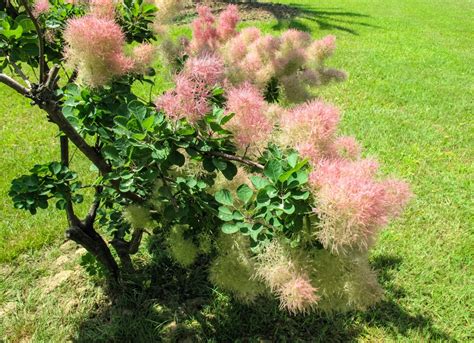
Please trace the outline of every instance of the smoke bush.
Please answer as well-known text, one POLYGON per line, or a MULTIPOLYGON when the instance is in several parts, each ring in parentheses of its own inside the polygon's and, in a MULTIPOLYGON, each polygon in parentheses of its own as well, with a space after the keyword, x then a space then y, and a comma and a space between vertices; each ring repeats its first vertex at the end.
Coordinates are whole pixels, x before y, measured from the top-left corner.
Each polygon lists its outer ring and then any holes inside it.
MULTIPOLYGON (((380 231, 401 212, 411 195, 408 184, 380 175, 376 160, 363 158, 361 146, 354 137, 339 135, 340 111, 334 106, 315 98, 314 88, 346 77, 343 72, 326 67, 326 61, 335 51, 335 36, 314 40, 306 33, 291 29, 279 36, 267 35, 253 27, 237 30, 239 16, 237 6, 230 6, 216 18, 207 6, 198 6, 191 39, 179 38, 178 43, 166 38, 157 48, 149 27, 166 25, 182 6, 182 1, 137 2, 133 9, 111 0, 94 0, 85 4, 35 2, 34 15, 44 27, 61 13, 68 13, 59 26, 63 34, 44 41, 50 51, 63 51, 63 55, 29 56, 24 62, 40 60, 39 83, 26 91, 12 81, 8 83, 46 112, 50 121, 61 130, 61 161, 32 167, 31 174, 14 179, 10 193, 16 207, 35 213, 55 199, 57 208, 67 211, 69 224, 68 237, 85 247, 108 271, 112 280, 119 281, 121 268, 95 225, 105 228, 123 268, 133 269, 131 255, 137 253, 144 233, 151 234, 149 249, 159 249, 158 258, 166 254, 184 268, 207 268, 210 282, 249 304, 259 297, 275 296, 289 313, 306 313, 317 309, 328 312, 367 308, 381 299, 383 293, 366 258, 380 231), (69 169, 68 150, 70 141, 91 161, 99 172, 93 186, 96 192, 88 215, 80 221, 74 211, 74 205, 83 201, 82 186, 76 173, 69 169), (150 100, 134 94, 133 82, 155 85, 153 61, 157 54, 174 56, 173 86, 157 95, 150 86, 150 100), (63 58, 74 72, 62 85, 58 71, 63 58)), ((19 45, 5 47, 10 53, 19 45)))

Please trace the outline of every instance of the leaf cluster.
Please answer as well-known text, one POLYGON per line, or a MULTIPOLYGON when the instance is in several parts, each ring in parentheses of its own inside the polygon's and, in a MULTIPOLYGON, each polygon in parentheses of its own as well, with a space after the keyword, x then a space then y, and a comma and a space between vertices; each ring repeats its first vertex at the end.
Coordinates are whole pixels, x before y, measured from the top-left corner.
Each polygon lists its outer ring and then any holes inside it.
POLYGON ((300 238, 299 234, 304 225, 304 218, 312 214, 310 192, 304 188, 308 180, 309 168, 306 160, 301 160, 295 151, 286 156, 277 146, 270 146, 262 158, 265 165, 262 175, 253 175, 249 177, 251 185, 243 184, 238 187, 236 193, 237 199, 233 198, 231 193, 227 188, 216 193, 215 198, 221 205, 219 209, 219 218, 223 221, 222 232, 229 234, 239 232, 250 237, 253 242, 254 246, 264 245, 276 235, 285 237, 294 244, 298 244, 300 238))
POLYGON ((58 162, 52 162, 48 164, 36 165, 30 170, 31 174, 22 176, 13 180, 9 194, 13 201, 15 208, 27 210, 32 214, 36 214, 38 208, 45 209, 48 207, 48 200, 52 199, 56 199, 56 207, 59 209, 64 209, 69 201, 80 204, 83 200, 83 196, 77 193, 81 188, 81 184, 78 180, 78 175, 66 166, 58 162))

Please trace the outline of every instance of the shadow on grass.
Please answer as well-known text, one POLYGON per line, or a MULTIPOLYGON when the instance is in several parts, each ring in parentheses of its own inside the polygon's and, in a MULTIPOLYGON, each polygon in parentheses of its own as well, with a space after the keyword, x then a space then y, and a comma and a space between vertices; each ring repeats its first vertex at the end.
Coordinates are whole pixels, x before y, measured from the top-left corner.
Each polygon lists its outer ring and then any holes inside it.
POLYGON ((315 5, 307 5, 297 4, 281 5, 269 3, 255 4, 255 6, 261 6, 274 15, 278 22, 273 28, 278 30, 292 28, 309 32, 312 30, 305 21, 309 21, 317 25, 320 30, 337 30, 349 33, 354 35, 358 35, 358 31, 353 28, 358 26, 375 28, 379 27, 360 20, 366 20, 370 18, 369 15, 353 12, 346 11, 339 8, 334 8, 322 10, 315 5))
MULTIPOLYGON (((346 32, 354 35, 358 35, 357 29, 353 28, 358 26, 376 28, 378 26, 363 22, 371 17, 364 14, 347 11, 339 8, 319 9, 317 5, 287 4, 281 4, 269 2, 262 3, 258 2, 253 3, 237 1, 233 3, 238 5, 244 20, 265 20, 271 18, 275 18, 277 22, 272 29, 281 30, 291 28, 309 32, 313 29, 308 25, 308 21, 317 25, 320 30, 337 30, 346 32)), ((184 23, 189 22, 194 16, 194 8, 189 8, 179 20, 184 23)), ((226 5, 215 1, 212 8, 215 12, 223 9, 226 5)))
POLYGON ((162 256, 155 265, 142 270, 142 275, 152 276, 139 287, 135 284, 128 293, 116 299, 115 303, 106 307, 99 308, 80 326, 75 342, 154 342, 159 341, 182 342, 209 341, 216 342, 251 341, 267 340, 274 341, 349 342, 356 340, 364 331, 364 327, 377 327, 394 338, 407 335, 414 331, 422 337, 429 337, 434 340, 450 341, 450 337, 434 328, 430 319, 419 314, 411 315, 396 303, 404 296, 403 290, 395 288, 391 283, 391 276, 402 262, 398 257, 376 257, 372 265, 379 271, 381 281, 387 292, 387 299, 366 313, 354 312, 329 316, 320 314, 301 316, 291 316, 278 310, 278 304, 275 300, 261 299, 251 306, 241 304, 213 289, 206 279, 205 265, 209 261, 201 260, 193 270, 181 269, 162 256))

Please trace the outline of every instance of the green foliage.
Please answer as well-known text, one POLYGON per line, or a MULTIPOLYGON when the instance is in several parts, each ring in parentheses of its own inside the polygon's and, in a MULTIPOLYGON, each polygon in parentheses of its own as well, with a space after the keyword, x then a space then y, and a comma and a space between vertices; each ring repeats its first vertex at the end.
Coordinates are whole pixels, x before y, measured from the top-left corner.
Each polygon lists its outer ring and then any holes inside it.
POLYGON ((152 26, 155 18, 155 14, 157 10, 156 6, 151 2, 144 0, 125 0, 119 3, 118 11, 120 14, 119 19, 119 23, 123 28, 129 42, 136 41, 140 42, 152 40, 154 39, 154 34, 152 26))
POLYGON ((22 176, 12 181, 12 185, 9 194, 12 198, 15 208, 27 210, 32 214, 36 214, 38 208, 44 209, 48 207, 48 200, 53 198, 57 199, 56 206, 59 209, 65 209, 68 199, 75 203, 79 203, 83 201, 83 196, 77 193, 81 186, 76 173, 71 171, 65 166, 58 162, 51 162, 50 164, 40 165, 36 165, 30 170, 31 174, 22 176))
POLYGON ((37 37, 34 25, 30 18, 26 14, 21 14, 14 19, 7 14, 6 12, 0 11, 0 71, 10 66, 8 59, 19 62, 24 62, 29 64, 34 68, 37 64, 37 59, 39 50, 37 37))
POLYGON ((282 151, 276 146, 270 146, 260 161, 266 164, 262 175, 254 175, 250 177, 254 189, 245 184, 240 185, 237 189, 237 199, 233 199, 229 190, 223 189, 215 194, 215 199, 223 206, 219 206, 219 218, 225 222, 222 226, 222 232, 232 234, 240 231, 244 235, 249 236, 255 245, 265 244, 276 235, 283 235, 295 246, 299 244, 304 223, 304 218, 312 214, 310 192, 304 188, 308 180, 309 168, 306 160, 300 160, 297 154, 293 152, 286 157, 282 151))

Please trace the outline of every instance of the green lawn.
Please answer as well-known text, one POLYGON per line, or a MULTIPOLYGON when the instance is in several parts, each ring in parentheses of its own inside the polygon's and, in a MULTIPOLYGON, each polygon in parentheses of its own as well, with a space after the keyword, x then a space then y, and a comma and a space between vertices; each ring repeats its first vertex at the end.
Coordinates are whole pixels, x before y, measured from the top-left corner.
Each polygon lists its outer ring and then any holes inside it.
POLYGON ((274 2, 289 4, 297 8, 294 18, 258 24, 270 33, 291 27, 310 31, 315 38, 334 33, 338 39, 338 49, 330 65, 346 70, 350 76, 348 81, 319 91, 323 98, 338 105, 344 112, 342 131, 357 136, 366 149, 366 154, 377 156, 382 163, 384 172, 396 175, 409 181, 416 196, 402 218, 385 231, 371 258, 386 291, 386 300, 369 312, 319 316, 293 317, 278 313, 275 304, 263 301, 253 308, 237 304, 224 294, 211 290, 198 271, 159 274, 153 280, 171 293, 157 291, 151 287, 130 296, 116 304, 109 304, 75 266, 77 257, 72 250, 67 261, 60 261, 61 244, 65 220, 58 211, 45 212, 33 217, 13 209, 7 194, 10 180, 36 163, 47 161, 55 154, 55 131, 40 112, 26 107, 27 103, 0 85, 0 157, 2 174, 0 188, 0 340, 63 341, 72 337, 85 341, 151 341, 160 337, 196 337, 200 340, 221 341, 272 339, 276 341, 429 341, 468 341, 474 338, 472 307, 474 303, 473 273, 474 249, 473 159, 474 151, 474 2, 470 0, 295 0, 274 2), (62 265, 71 270, 64 283, 48 292, 43 289, 63 269, 62 265), (196 309, 183 300, 184 293, 188 297, 205 297, 208 301, 196 309), (78 301, 71 306, 71 297, 78 301))

